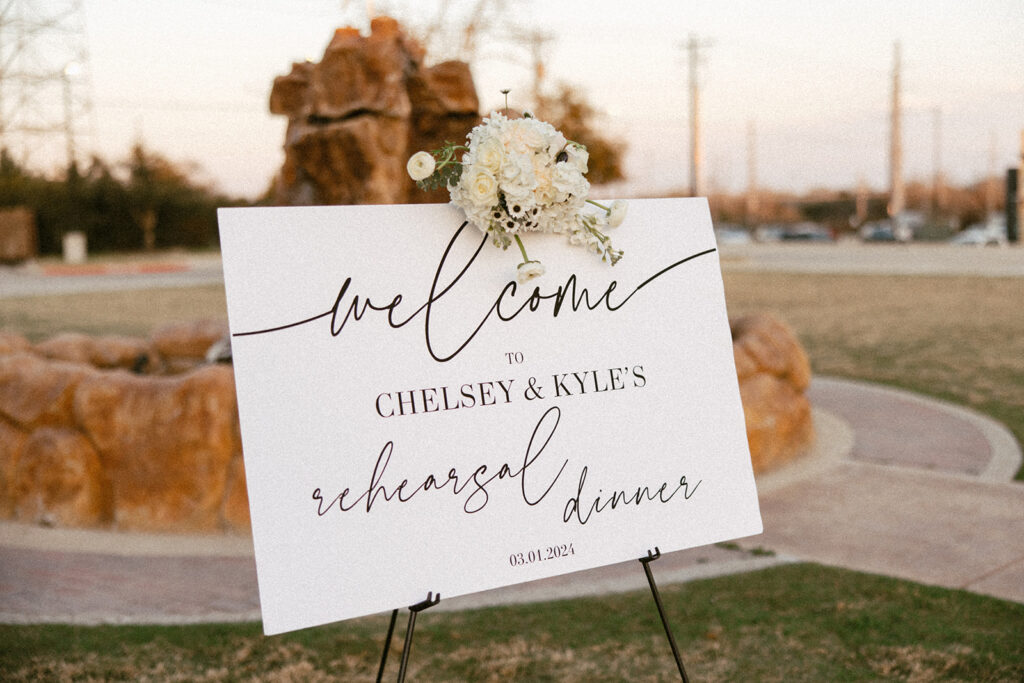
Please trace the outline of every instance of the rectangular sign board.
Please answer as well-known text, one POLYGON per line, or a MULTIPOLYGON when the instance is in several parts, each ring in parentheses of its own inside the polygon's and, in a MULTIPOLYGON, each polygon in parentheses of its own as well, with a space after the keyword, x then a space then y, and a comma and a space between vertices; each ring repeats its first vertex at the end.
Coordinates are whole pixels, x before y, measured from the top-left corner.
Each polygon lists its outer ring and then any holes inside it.
POLYGON ((560 235, 528 233, 522 237, 531 257, 544 263, 546 274, 523 285, 515 282, 518 249, 498 250, 451 205, 221 209, 219 217, 227 300, 264 631, 272 634, 406 606, 438 593, 444 598, 639 558, 656 546, 667 552, 761 533, 761 522, 740 402, 718 256, 706 201, 702 199, 631 200, 625 221, 611 236, 626 256, 613 268, 560 235))

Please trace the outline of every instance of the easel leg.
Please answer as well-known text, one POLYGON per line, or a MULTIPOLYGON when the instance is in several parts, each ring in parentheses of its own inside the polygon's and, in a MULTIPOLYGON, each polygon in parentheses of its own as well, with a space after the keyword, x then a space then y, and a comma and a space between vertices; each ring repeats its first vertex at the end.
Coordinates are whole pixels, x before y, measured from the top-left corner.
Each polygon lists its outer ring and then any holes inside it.
POLYGON ((665 612, 653 574, 649 566, 649 563, 661 557, 659 548, 655 547, 654 553, 648 550, 648 556, 639 559, 644 569, 655 603, 683 683, 690 683, 684 667, 681 657, 665 612))
POLYGON ((385 669, 391 643, 396 623, 399 608, 395 608, 392 613, 386 639, 384 645, 380 664, 376 680, 376 683, 382 683, 383 674, 385 669))
POLYGON ((427 599, 409 607, 410 614, 408 623, 398 677, 397 679, 398 683, 404 683, 409 657, 411 649, 416 618, 417 613, 437 604, 440 600, 440 593, 434 598, 432 593, 428 592, 427 599))

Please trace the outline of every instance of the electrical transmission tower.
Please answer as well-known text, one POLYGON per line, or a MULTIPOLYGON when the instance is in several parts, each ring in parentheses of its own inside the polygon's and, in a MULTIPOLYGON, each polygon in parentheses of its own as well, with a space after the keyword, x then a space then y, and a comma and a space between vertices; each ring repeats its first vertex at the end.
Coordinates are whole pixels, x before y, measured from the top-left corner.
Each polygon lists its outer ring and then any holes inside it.
POLYGON ((91 131, 91 89, 88 52, 82 0, 0 0, 0 146, 22 164, 43 162, 52 165, 60 156, 61 142, 64 148, 63 162, 69 167, 78 158, 80 137, 91 131))

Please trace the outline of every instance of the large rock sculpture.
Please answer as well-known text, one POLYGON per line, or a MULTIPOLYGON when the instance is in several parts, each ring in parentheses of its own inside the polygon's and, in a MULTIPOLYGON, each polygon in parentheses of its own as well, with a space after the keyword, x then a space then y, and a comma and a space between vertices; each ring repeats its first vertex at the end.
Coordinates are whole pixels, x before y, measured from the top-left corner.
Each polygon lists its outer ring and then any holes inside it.
POLYGON ((428 193, 418 190, 405 171, 407 159, 415 150, 440 148, 445 141, 462 141, 479 119, 479 103, 467 63, 449 61, 430 67, 424 66, 424 50, 390 17, 378 17, 373 20, 369 37, 352 28, 337 29, 320 62, 294 63, 289 74, 276 78, 270 96, 270 112, 288 116, 284 164, 275 182, 275 201, 288 205, 339 204, 375 204, 448 201, 444 188, 428 193))

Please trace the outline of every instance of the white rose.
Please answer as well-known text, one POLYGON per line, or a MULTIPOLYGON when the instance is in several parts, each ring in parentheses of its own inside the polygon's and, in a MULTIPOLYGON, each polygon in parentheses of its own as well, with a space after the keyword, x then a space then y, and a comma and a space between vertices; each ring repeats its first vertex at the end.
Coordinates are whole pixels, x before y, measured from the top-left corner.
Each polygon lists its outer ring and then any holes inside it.
POLYGON ((493 137, 488 137, 481 141, 474 151, 475 163, 496 176, 501 169, 504 159, 504 150, 499 140, 493 137))
POLYGON ((407 164, 407 171, 410 177, 415 181, 421 181, 431 176, 435 169, 435 162, 434 158, 430 153, 423 151, 419 151, 410 157, 407 164))
POLYGON ((464 186, 466 198, 474 205, 481 208, 490 208, 498 203, 497 191, 498 184, 494 176, 484 168, 474 165, 463 176, 459 183, 464 186))
POLYGON ((607 222, 609 228, 615 228, 622 224, 627 212, 627 203, 622 200, 615 200, 610 207, 607 222))
POLYGON ((522 285, 535 278, 542 276, 545 272, 543 264, 538 261, 525 261, 517 266, 517 282, 522 285))

